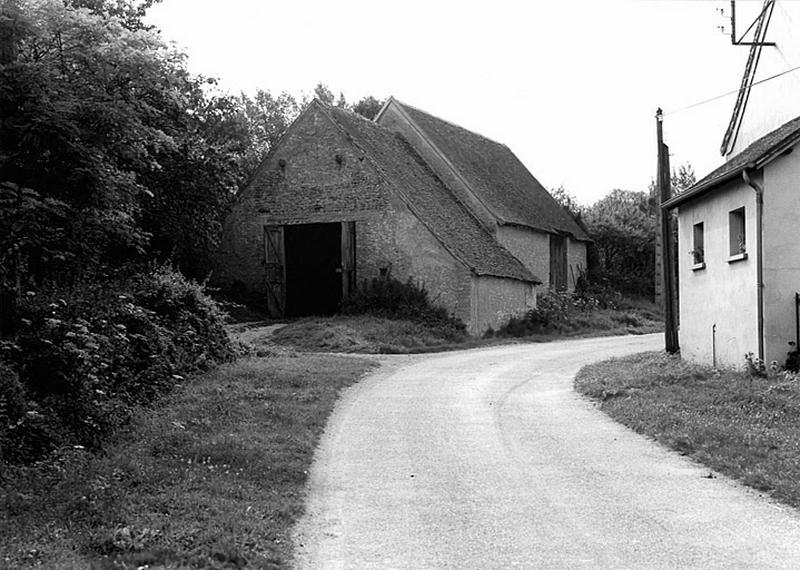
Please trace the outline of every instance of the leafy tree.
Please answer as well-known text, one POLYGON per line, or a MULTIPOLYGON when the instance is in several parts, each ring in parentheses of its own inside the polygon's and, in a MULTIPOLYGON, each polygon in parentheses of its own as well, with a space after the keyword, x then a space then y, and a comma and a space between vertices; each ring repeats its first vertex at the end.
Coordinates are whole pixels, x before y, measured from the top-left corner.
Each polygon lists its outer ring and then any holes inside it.
POLYGON ((313 92, 315 97, 324 103, 329 105, 333 105, 335 97, 332 91, 328 88, 329 87, 320 81, 314 88, 313 92))
POLYGON ((558 204, 575 218, 580 218, 584 208, 578 203, 577 198, 570 193, 568 191, 563 185, 548 191, 558 204))
POLYGON ((688 163, 683 163, 677 170, 673 168, 671 175, 671 181, 672 193, 675 194, 685 191, 697 182, 693 167, 688 163))
POLYGON ((123 26, 132 31, 150 28, 142 22, 148 8, 162 0, 68 0, 69 5, 78 8, 85 8, 90 10, 94 14, 106 17, 110 16, 119 19, 123 26))
MULTIPOLYGON (((635 192, 616 189, 608 195, 582 211, 582 218, 593 240, 592 253, 597 255, 596 264, 591 264, 590 280, 603 283, 624 293, 640 296, 650 296, 653 291, 655 275, 655 245, 656 217, 660 212, 655 193, 655 183, 651 181, 648 192, 635 192)), ((671 178, 673 193, 684 191, 695 183, 694 170, 687 162, 672 171, 671 178)), ((558 188, 554 193, 554 197, 569 208, 572 203, 569 194, 558 188)))
POLYGON ((240 104, 247 130, 248 146, 243 159, 242 167, 245 173, 251 174, 301 111, 301 106, 291 94, 284 92, 277 96, 273 96, 268 90, 258 90, 253 98, 243 94, 239 97, 240 104))
MULTIPOLYGON (((156 34, 135 23, 136 13, 149 2, 66 2, 55 0, 29 0, 3 3, 0 18, 1 37, 12 37, 14 58, 0 67, 0 179, 35 192, 28 205, 51 203, 70 210, 63 228, 65 236, 75 235, 78 242, 64 241, 47 245, 74 262, 71 272, 78 272, 92 265, 115 265, 148 252, 163 256, 177 254, 176 262, 193 261, 213 244, 225 201, 241 181, 240 160, 248 137, 237 104, 230 98, 205 96, 205 79, 193 77, 185 70, 184 56, 165 44, 156 34), (93 228, 82 237, 74 233, 80 228, 93 228), (154 237, 148 250, 149 233, 154 237)), ((19 271, 32 265, 16 257, 0 261, 19 271)), ((44 276, 27 275, 35 280, 44 276)))
MULTIPOLYGON (((267 90, 258 90, 253 98, 243 93, 239 96, 238 100, 247 130, 247 145, 241 164, 245 179, 249 178, 266 155, 309 101, 307 95, 299 101, 289 93, 283 92, 276 96, 267 90)), ((349 109, 371 120, 375 117, 382 106, 383 102, 371 96, 364 97, 352 106, 348 104, 343 94, 336 101, 332 91, 325 84, 320 82, 314 88, 313 95, 323 103, 349 109)))
POLYGON ((653 288, 655 224, 655 214, 649 194, 644 192, 637 192, 615 189, 608 195, 597 202, 587 209, 584 220, 594 241, 599 263, 599 275, 592 276, 594 280, 600 279, 613 288, 625 293, 642 296, 648 295, 653 288))
POLYGON ((366 96, 353 105, 351 109, 354 112, 361 115, 370 120, 375 118, 382 107, 385 101, 379 100, 371 96, 366 96))

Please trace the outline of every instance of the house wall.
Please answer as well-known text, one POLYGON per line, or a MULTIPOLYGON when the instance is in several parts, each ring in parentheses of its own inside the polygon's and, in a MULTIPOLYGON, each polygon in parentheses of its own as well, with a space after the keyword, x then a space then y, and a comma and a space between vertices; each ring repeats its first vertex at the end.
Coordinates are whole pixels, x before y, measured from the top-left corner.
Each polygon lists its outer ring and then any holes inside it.
POLYGON ((742 182, 733 184, 710 195, 681 206, 678 213, 679 237, 678 241, 679 299, 680 320, 679 339, 682 357, 690 361, 711 365, 715 347, 717 366, 738 367, 743 365, 745 352, 758 353, 755 226, 755 195, 752 189, 742 182), (745 232, 748 258, 743 260, 729 263, 729 211, 745 206, 745 232), (693 225, 703 221, 704 232, 705 268, 693 270, 693 225), (716 335, 711 331, 716 324, 716 335))
POLYGON ((432 301, 469 324, 471 317, 472 273, 453 257, 407 207, 364 155, 320 112, 312 109, 299 118, 260 167, 252 182, 239 196, 225 223, 222 242, 217 258, 215 284, 226 288, 237 282, 256 295, 266 294, 263 226, 354 221, 356 237, 356 277, 359 282, 381 275, 381 269, 403 281, 411 277, 425 285, 432 301))
POLYGON ((535 308, 535 290, 532 284, 512 279, 507 279, 488 276, 474 276, 472 282, 473 313, 468 329, 471 334, 482 334, 490 327, 496 330, 508 322, 510 316, 518 316, 525 313, 528 309, 535 308))
POLYGON ((764 261, 763 265, 764 281, 765 361, 770 362, 775 359, 782 366, 785 362, 789 348, 788 341, 795 341, 795 292, 800 291, 800 231, 798 227, 798 214, 800 207, 800 154, 796 146, 793 153, 778 159, 766 166, 763 173, 764 197, 763 234, 764 261))

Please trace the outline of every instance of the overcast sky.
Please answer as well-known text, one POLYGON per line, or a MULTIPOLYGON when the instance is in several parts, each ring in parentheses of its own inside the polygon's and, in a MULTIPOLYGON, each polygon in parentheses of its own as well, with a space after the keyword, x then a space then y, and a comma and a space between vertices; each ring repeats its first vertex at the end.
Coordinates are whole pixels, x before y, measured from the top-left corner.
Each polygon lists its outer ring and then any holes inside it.
MULTIPOLYGON (((149 21, 188 53, 189 70, 219 78, 224 90, 252 93, 258 88, 301 95, 320 81, 352 102, 368 94, 382 99, 391 96, 508 145, 548 189, 562 184, 583 203, 591 203, 615 188, 645 190, 655 171, 655 111, 660 105, 666 113, 738 88, 748 48, 734 46, 718 27, 729 29, 728 0, 502 0, 480 1, 406 0, 394 3, 371 0, 165 0, 150 10, 149 21)), ((700 178, 722 161, 718 150, 735 98, 730 95, 715 102, 665 116, 665 132, 673 166, 690 161, 700 178)), ((760 2, 740 2, 740 12, 758 10, 760 2)))

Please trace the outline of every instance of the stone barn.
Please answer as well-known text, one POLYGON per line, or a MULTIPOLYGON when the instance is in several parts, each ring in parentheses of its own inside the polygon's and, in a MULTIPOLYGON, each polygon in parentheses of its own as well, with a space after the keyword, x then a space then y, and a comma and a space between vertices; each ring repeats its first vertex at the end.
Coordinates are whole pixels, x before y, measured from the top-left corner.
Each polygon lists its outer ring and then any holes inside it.
POLYGON ((472 335, 503 324, 511 314, 520 314, 535 305, 535 286, 541 282, 528 267, 498 242, 486 226, 458 198, 403 136, 353 113, 314 101, 303 111, 265 159, 247 187, 240 194, 225 224, 217 282, 226 287, 235 287, 266 296, 269 312, 277 317, 334 313, 339 303, 361 280, 390 275, 401 280, 411 278, 425 285, 431 300, 465 322, 472 335))
POLYGON ((581 274, 586 268, 587 245, 591 240, 574 219, 562 208, 507 146, 390 97, 374 121, 401 134, 491 234, 533 273, 539 276, 554 290, 573 290, 581 274))

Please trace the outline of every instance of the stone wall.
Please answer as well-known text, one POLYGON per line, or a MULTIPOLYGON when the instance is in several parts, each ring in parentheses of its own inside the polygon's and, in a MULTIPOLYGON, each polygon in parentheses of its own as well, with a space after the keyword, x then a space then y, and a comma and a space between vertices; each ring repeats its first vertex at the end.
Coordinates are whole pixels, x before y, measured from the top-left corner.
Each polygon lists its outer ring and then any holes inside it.
POLYGON ((452 314, 470 325, 472 273, 452 256, 410 210, 370 161, 320 110, 312 108, 299 118, 259 168, 252 182, 240 195, 225 223, 222 245, 219 252, 215 284, 226 288, 238 282, 255 295, 265 295, 264 226, 354 221, 356 237, 356 281, 360 282, 386 273, 402 281, 412 278, 426 287, 433 302, 444 307, 452 314))
POLYGON ((238 281, 251 290, 264 291, 264 225, 357 221, 356 231, 368 221, 380 225, 388 204, 390 193, 385 183, 361 152, 319 111, 313 109, 300 117, 261 165, 248 187, 242 191, 225 223, 219 257, 218 283, 224 287, 238 281))

